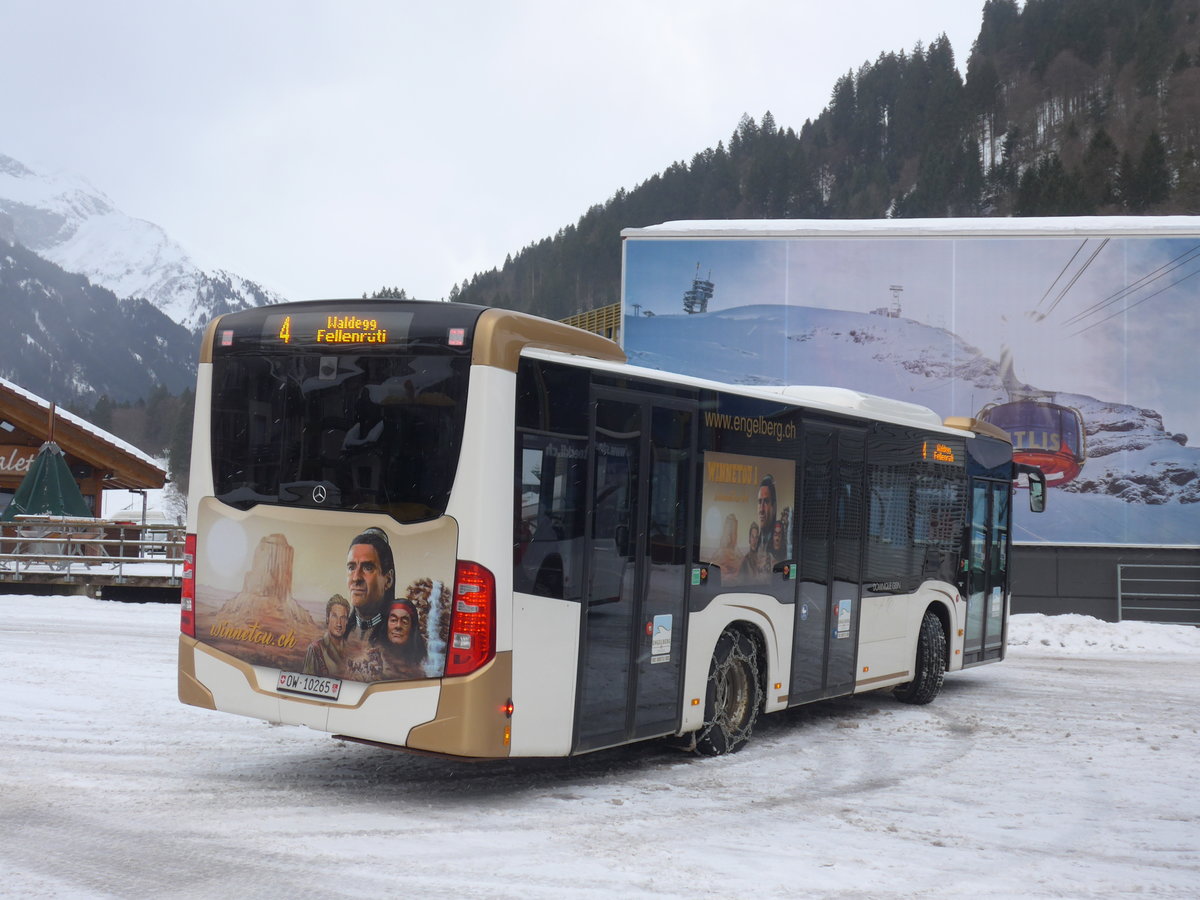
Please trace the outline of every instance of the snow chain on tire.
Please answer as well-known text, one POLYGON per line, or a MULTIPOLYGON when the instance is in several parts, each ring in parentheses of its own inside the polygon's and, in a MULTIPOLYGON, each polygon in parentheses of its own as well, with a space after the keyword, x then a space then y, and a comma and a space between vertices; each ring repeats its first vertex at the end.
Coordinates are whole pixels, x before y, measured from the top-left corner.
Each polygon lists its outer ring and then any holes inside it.
POLYGON ((704 726, 693 736, 692 749, 701 755, 717 755, 734 752, 741 748, 750 737, 762 704, 762 689, 759 667, 758 647, 755 641, 739 630, 727 629, 721 635, 715 648, 707 683, 704 726))

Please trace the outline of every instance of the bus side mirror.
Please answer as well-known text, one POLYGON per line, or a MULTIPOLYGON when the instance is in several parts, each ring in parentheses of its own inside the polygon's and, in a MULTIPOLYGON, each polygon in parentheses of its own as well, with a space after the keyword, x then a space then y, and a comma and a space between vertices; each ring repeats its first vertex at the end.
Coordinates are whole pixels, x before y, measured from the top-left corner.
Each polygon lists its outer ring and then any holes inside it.
POLYGON ((704 561, 700 561, 695 564, 693 579, 693 584, 697 584, 702 587, 721 588, 722 569, 715 563, 704 561))
POLYGON ((782 581, 789 581, 793 579, 796 571, 796 564, 794 560, 789 559, 779 561, 774 564, 772 569, 773 573, 781 577, 782 581))
POLYGON ((1045 475, 1039 468, 1030 465, 1018 464, 1016 468, 1017 474, 1026 476, 1029 490, 1029 505, 1031 512, 1040 513, 1044 511, 1046 506, 1046 482, 1045 475))
POLYGON ((1044 511, 1046 507, 1046 482, 1044 473, 1039 470, 1035 475, 1031 475, 1029 480, 1030 500, 1030 510, 1035 513, 1040 513, 1044 511))

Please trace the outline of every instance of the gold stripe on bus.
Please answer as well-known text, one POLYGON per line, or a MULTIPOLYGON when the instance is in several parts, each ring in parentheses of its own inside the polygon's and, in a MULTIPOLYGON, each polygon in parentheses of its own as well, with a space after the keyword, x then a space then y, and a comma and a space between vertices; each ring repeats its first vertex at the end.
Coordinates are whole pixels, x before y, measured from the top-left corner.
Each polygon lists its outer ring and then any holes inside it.
POLYGON ((996 438, 1011 444, 1012 440, 1009 434, 994 424, 976 418, 968 417, 953 416, 944 418, 944 426, 967 431, 996 438))
POLYGON ((505 738, 506 726, 511 722, 504 708, 512 695, 512 651, 496 652, 494 659, 472 675, 443 679, 436 716, 432 721, 414 726, 409 733, 406 747, 412 749, 475 758, 496 758, 510 756, 510 747, 505 738))
POLYGON ((531 348, 565 352, 601 360, 620 362, 627 362, 625 352, 611 340, 575 327, 514 311, 494 308, 483 311, 477 320, 473 343, 472 363, 504 369, 516 373, 522 349, 531 348))
POLYGON ((199 363, 211 363, 213 360, 213 352, 216 332, 218 324, 224 315, 212 318, 206 327, 200 348, 199 363))
POLYGON ((196 639, 180 634, 179 641, 178 686, 178 696, 181 703, 212 710, 218 710, 211 692, 200 683, 195 673, 195 649, 198 644, 196 639))
POLYGON ((911 679, 913 673, 904 671, 874 677, 869 679, 863 679, 856 682, 857 685, 866 685, 900 678, 911 679))

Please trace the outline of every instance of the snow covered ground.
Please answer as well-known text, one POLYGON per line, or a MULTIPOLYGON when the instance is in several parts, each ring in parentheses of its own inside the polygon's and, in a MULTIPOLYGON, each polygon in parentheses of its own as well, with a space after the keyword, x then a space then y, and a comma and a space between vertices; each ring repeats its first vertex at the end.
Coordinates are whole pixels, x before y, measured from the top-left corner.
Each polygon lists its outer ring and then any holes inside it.
POLYGON ((473 898, 922 897, 1195 897, 1200 895, 1200 630, 1177 626, 1110 624, 1081 616, 1016 616, 1009 660, 948 677, 944 693, 929 707, 906 707, 884 694, 862 695, 766 717, 743 753, 700 760, 653 742, 568 760, 455 763, 338 742, 323 734, 180 706, 175 697, 176 606, 119 604, 76 597, 0 596, 0 896, 69 898, 352 897, 473 898))

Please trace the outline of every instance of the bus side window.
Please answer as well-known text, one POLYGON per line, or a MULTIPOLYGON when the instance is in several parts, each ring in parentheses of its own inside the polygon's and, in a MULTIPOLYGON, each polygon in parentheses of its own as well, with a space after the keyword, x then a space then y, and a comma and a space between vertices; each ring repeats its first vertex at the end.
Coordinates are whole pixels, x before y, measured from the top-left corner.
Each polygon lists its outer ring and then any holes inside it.
POLYGON ((576 572, 582 547, 582 493, 586 484, 584 462, 586 455, 586 442, 552 438, 525 432, 518 437, 514 546, 514 589, 524 592, 564 599, 578 591, 576 572))

